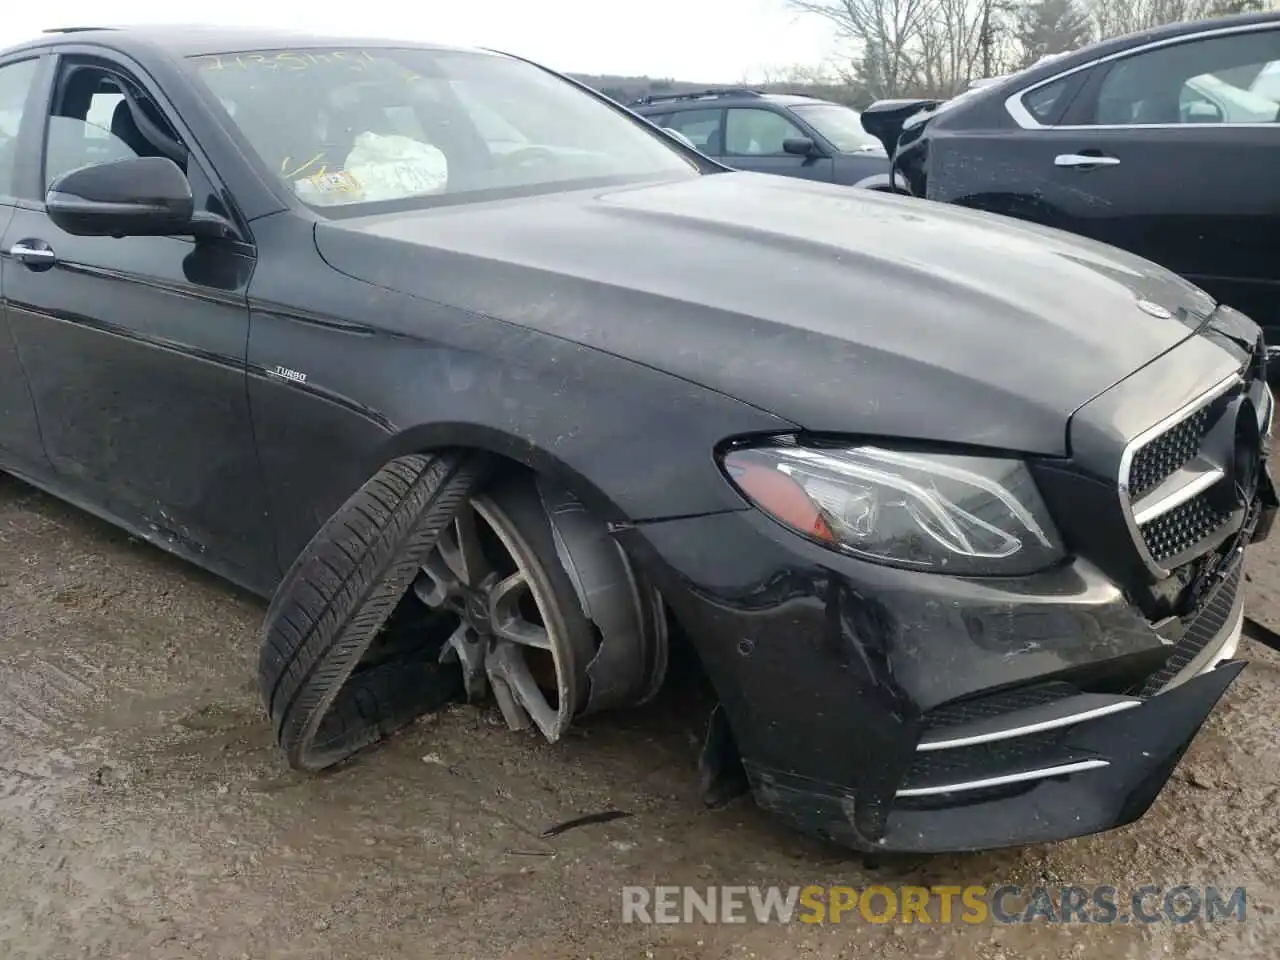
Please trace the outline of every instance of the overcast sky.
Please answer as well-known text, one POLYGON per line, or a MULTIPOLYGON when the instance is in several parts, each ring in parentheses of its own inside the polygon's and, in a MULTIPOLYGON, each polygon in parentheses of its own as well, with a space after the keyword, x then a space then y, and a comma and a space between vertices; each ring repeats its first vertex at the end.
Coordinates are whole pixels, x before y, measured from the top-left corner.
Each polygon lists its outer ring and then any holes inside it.
POLYGON ((368 2, 327 5, 296 0, 222 0, 194 6, 162 0, 54 0, 50 3, 24 3, 8 0, 0 14, 0 47, 27 39, 50 27, 151 22, 187 23, 200 19, 194 10, 216 11, 216 21, 223 24, 285 26, 300 29, 492 47, 527 56, 561 71, 674 77, 678 79, 735 82, 757 76, 761 68, 822 61, 831 51, 831 31, 819 20, 798 17, 780 0, 556 0, 461 0, 455 3, 368 2))

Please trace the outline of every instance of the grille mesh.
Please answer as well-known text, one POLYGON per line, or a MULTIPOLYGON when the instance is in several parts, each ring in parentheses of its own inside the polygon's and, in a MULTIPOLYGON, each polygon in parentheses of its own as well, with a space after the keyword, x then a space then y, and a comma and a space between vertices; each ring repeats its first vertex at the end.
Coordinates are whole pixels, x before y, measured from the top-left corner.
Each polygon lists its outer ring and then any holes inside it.
POLYGON ((1140 530, 1152 558, 1158 563, 1177 556, 1211 535, 1230 519, 1231 513, 1215 505, 1208 490, 1141 526, 1140 530))
POLYGON ((951 749, 918 753, 902 784, 903 788, 917 788, 964 782, 1033 768, 1041 764, 1058 762, 1054 750, 1062 741, 1067 731, 1062 728, 1004 740, 951 749))
POLYGON ((1174 648, 1165 664, 1145 681, 1138 694, 1144 697, 1153 696, 1199 655, 1226 628, 1240 584, 1243 565, 1237 562, 1233 570, 1195 616, 1174 648))
POLYGON ((952 702, 929 711, 925 714, 926 730, 936 731, 965 723, 998 717, 1015 711, 1053 702, 1080 693, 1079 688, 1067 682, 1050 682, 1027 687, 1015 688, 984 696, 952 702))
POLYGON ((1206 431, 1209 419, 1209 407, 1202 407, 1170 430, 1149 442, 1134 454, 1130 467, 1128 480, 1131 499, 1135 502, 1193 459, 1198 451, 1206 431))

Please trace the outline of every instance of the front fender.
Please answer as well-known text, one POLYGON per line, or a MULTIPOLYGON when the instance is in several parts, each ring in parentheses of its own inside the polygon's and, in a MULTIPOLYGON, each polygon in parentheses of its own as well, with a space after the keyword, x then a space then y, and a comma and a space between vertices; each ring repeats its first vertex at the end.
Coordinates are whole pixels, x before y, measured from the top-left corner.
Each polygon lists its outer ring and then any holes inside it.
POLYGON ((287 565, 324 521, 385 461, 407 451, 457 444, 480 446, 551 475, 608 518, 642 520, 742 509, 745 504, 722 477, 712 452, 730 434, 794 431, 795 425, 764 411, 669 374, 555 336, 365 283, 330 268, 311 247, 285 235, 303 227, 295 217, 272 218, 254 224, 260 247, 289 253, 261 258, 250 289, 249 395, 281 564, 287 565))

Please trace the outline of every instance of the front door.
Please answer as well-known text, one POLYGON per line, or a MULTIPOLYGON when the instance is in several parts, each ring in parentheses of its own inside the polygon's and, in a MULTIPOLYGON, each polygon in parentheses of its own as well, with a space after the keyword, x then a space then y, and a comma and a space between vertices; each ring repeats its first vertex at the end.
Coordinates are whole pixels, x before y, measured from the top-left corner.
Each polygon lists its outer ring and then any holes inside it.
MULTIPOLYGON (((159 543, 198 559, 225 575, 257 588, 273 582, 278 575, 246 395, 247 290, 255 250, 244 241, 157 237, 82 237, 64 233, 35 201, 17 209, 4 234, 3 247, 10 255, 4 283, 10 322, 32 390, 50 460, 70 490, 103 507, 159 543)), ((192 184, 197 209, 233 218, 208 171, 157 96, 117 62, 63 58, 58 66, 43 149, 43 172, 28 189, 39 198, 58 175, 86 164, 139 155, 166 156, 181 162, 192 184)))
MULTIPOLYGON (((25 472, 38 472, 47 466, 34 407, 4 306, 6 280, 17 268, 17 264, 4 255, 5 246, 0 245, 0 464, 25 472)), ((18 202, 15 194, 19 133, 24 116, 30 112, 27 105, 33 99, 42 60, 28 53, 24 59, 0 63, 0 238, 13 217, 18 202)))
POLYGON ((788 139, 812 139, 807 133, 780 112, 762 107, 733 107, 726 111, 724 134, 724 163, 738 169, 829 182, 834 179, 834 162, 831 157, 818 155, 807 157, 788 154, 782 146, 788 139))

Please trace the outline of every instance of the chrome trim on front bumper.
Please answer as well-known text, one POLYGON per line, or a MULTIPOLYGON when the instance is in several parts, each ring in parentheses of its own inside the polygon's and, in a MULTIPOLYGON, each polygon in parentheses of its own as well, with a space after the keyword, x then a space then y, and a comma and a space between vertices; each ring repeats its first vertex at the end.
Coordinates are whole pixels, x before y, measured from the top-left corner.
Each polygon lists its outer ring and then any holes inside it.
POLYGON ((1045 767, 1009 774, 950 784, 904 789, 897 791, 896 798, 921 797, 972 791, 1015 784, 1035 780, 1046 779, 1109 766, 1109 761, 1100 759, 1089 759, 1049 767, 1045 767))
MULTIPOLYGON (((1230 623, 1200 654, 1152 697, 1145 700, 1137 697, 1105 694, 1081 694, 996 717, 957 725, 926 735, 917 746, 917 754, 995 743, 1085 723, 1141 706, 1194 678, 1207 674, 1234 658, 1242 634, 1244 619, 1244 592, 1241 588, 1234 599, 1230 623)), ((1087 759, 1038 767, 1012 773, 947 783, 899 789, 896 798, 928 797, 967 792, 1050 778, 1108 766, 1109 760, 1087 759)))
POLYGON ((1143 702, 1139 698, 1098 694, 1081 694, 982 721, 957 725, 937 732, 932 739, 927 733, 917 747, 917 753, 953 749, 1001 741, 1070 726, 1139 706, 1143 702))

